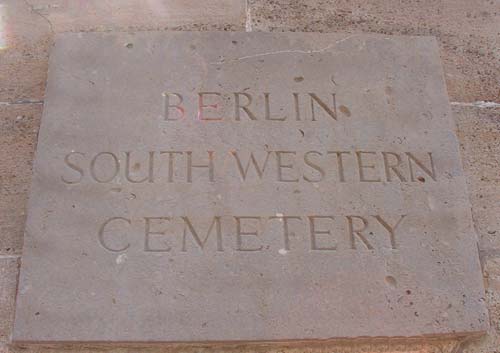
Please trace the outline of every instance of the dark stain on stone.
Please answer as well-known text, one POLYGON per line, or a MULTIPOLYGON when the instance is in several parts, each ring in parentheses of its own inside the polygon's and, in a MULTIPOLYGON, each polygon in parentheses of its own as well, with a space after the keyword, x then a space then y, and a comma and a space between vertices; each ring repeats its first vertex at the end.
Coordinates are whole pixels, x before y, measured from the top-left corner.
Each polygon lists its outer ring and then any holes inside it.
POLYGON ((397 286, 397 282, 395 278, 392 276, 386 276, 385 279, 386 283, 390 286, 392 287, 396 287, 397 286))
POLYGON ((350 111, 346 106, 342 105, 341 106, 340 104, 339 109, 342 113, 348 117, 352 116, 350 111))

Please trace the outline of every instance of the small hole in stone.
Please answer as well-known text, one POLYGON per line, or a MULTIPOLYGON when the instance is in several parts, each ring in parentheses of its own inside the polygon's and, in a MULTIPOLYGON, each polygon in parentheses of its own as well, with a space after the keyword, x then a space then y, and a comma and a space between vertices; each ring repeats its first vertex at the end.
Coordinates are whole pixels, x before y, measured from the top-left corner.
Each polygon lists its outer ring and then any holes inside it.
POLYGON ((411 290, 406 290, 406 294, 410 295, 411 294, 411 290))
POLYGON ((133 43, 127 43, 126 42, 125 47, 129 49, 133 48, 133 43))
POLYGON ((396 279, 392 276, 386 276, 385 279, 386 283, 392 287, 396 287, 397 283, 396 279))
POLYGON ((294 80, 296 82, 301 82, 305 79, 301 76, 297 76, 299 77, 295 77, 294 80))
POLYGON ((417 177, 417 179, 421 182, 425 182, 425 178, 421 176, 417 177))
POLYGON ((339 108, 339 109, 342 113, 348 117, 352 116, 350 111, 346 106, 342 105, 339 108))

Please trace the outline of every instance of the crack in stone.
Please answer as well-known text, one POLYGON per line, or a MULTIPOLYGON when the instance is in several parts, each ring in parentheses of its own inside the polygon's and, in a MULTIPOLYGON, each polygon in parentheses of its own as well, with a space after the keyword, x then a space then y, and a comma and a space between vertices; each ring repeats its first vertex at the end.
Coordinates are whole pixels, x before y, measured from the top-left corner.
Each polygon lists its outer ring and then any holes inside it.
POLYGON ((34 100, 27 99, 23 100, 18 100, 11 102, 8 101, 0 102, 0 106, 4 105, 5 106, 15 105, 34 104, 42 104, 45 102, 42 100, 34 100))
POLYGON ((474 102, 470 102, 472 103, 464 102, 450 102, 450 105, 461 106, 468 107, 487 108, 500 108, 500 103, 489 101, 478 101, 474 102))
POLYGON ((55 33, 52 22, 44 15, 34 8, 34 6, 27 1, 29 0, 23 0, 26 5, 31 11, 32 12, 36 14, 45 20, 49 25, 49 27, 51 31, 53 34, 55 33))
POLYGON ((0 259, 17 259, 21 257, 21 255, 16 254, 14 255, 0 255, 0 259))
POLYGON ((245 4, 246 8, 245 15, 246 13, 245 30, 247 32, 252 32, 252 22, 251 11, 251 7, 249 3, 249 0, 246 0, 245 4))
POLYGON ((334 47, 338 44, 358 35, 354 34, 341 39, 321 49, 309 50, 292 49, 260 53, 252 55, 244 56, 233 59, 226 62, 224 59, 214 62, 208 63, 211 65, 221 65, 229 62, 240 61, 253 58, 273 55, 284 54, 288 53, 305 54, 309 54, 320 53, 328 50, 334 47))

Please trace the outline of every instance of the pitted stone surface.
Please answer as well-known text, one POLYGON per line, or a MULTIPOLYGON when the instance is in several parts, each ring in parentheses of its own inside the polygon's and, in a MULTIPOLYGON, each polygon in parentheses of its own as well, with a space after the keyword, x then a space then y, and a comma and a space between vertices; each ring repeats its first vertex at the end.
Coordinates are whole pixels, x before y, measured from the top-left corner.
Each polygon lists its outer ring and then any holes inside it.
POLYGON ((274 341, 387 336, 392 337, 482 332, 488 328, 480 267, 463 172, 435 40, 431 38, 333 34, 195 33, 115 33, 69 34, 58 36, 51 56, 48 84, 31 189, 13 338, 17 342, 157 342, 274 341))

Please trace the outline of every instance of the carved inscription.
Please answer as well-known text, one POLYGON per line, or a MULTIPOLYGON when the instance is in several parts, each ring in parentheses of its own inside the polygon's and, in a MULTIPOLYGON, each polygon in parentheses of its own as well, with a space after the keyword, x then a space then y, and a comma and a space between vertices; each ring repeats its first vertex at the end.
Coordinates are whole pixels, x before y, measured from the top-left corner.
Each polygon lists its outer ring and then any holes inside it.
POLYGON ((352 151, 345 150, 337 151, 308 151, 302 152, 289 150, 273 151, 229 151, 225 153, 217 153, 213 151, 166 151, 133 152, 129 151, 88 153, 76 151, 70 152, 63 157, 64 171, 60 179, 66 184, 76 184, 84 182, 107 183, 127 182, 132 184, 145 183, 175 183, 214 182, 222 180, 228 176, 236 176, 242 182, 259 180, 280 183, 318 183, 322 182, 351 183, 414 182, 437 181, 438 176, 432 152, 423 151, 401 152, 360 150, 352 151))
POLYGON ((304 249, 311 252, 334 252, 338 250, 379 250, 383 248, 398 249, 398 237, 400 229, 404 227, 404 220, 408 215, 284 215, 280 214, 275 216, 257 216, 253 215, 237 216, 214 216, 210 219, 205 219, 202 225, 198 224, 190 217, 150 216, 133 219, 125 217, 111 217, 103 221, 99 228, 98 239, 101 246, 109 252, 123 252, 129 250, 132 246, 144 252, 159 252, 170 253, 196 251, 222 252, 226 251, 247 252, 273 252, 273 245, 282 251, 290 252, 304 249))
MULTIPOLYGON (((58 35, 52 48, 47 92, 36 155, 16 307, 12 339, 18 345, 86 344, 177 345, 251 344, 316 345, 328 340, 385 340, 429 336, 438 338, 476 336, 489 329, 479 260, 464 173, 439 59, 439 47, 433 38, 358 34, 155 32, 114 32, 58 35)), ((166 1, 148 1, 156 8, 166 1)))
MULTIPOLYGON (((206 183, 224 183, 229 180, 253 184, 313 184, 317 186, 322 183, 341 184, 436 183, 443 172, 436 166, 433 152, 428 150, 372 150, 367 148, 323 149, 273 149, 253 146, 231 150, 213 150, 199 146, 195 149, 110 150, 93 152, 72 150, 61 157, 62 171, 59 181, 71 187, 91 183, 115 185, 156 185, 206 183)), ((116 215, 102 218, 97 230, 97 241, 104 250, 114 253, 137 251, 148 253, 183 253, 194 251, 221 253, 229 251, 240 253, 280 252, 334 253, 338 251, 378 251, 385 249, 397 251, 404 231, 405 221, 412 214, 319 214, 310 209, 311 213, 264 215, 216 215, 203 221, 189 214, 173 216, 172 212, 154 215, 116 215)), ((268 92, 251 92, 246 90, 238 92, 205 91, 194 93, 167 91, 162 93, 162 123, 181 124, 188 120, 220 123, 257 122, 267 123, 291 121, 316 124, 320 121, 335 124, 348 124, 348 120, 339 120, 340 116, 351 119, 356 118, 347 107, 340 105, 338 111, 336 93, 290 92, 288 99, 275 101, 274 95, 268 92)))
POLYGON ((189 94, 164 91, 162 95, 163 99, 163 120, 168 121, 176 121, 188 118, 197 119, 203 121, 221 121, 225 120, 240 121, 287 121, 291 120, 300 121, 316 121, 323 118, 337 120, 337 106, 335 93, 319 94, 311 92, 303 93, 291 92, 288 100, 283 106, 274 104, 272 100, 272 94, 268 92, 257 93, 253 92, 237 92, 225 93, 212 91, 198 92, 196 96, 197 106, 193 108, 185 106, 185 98, 189 94))

